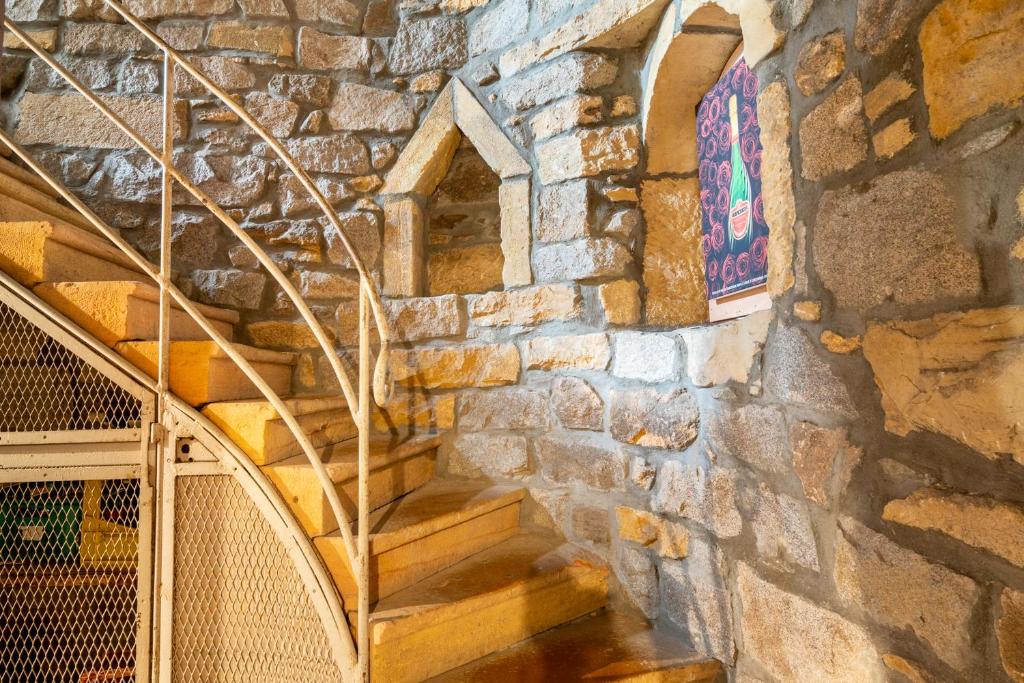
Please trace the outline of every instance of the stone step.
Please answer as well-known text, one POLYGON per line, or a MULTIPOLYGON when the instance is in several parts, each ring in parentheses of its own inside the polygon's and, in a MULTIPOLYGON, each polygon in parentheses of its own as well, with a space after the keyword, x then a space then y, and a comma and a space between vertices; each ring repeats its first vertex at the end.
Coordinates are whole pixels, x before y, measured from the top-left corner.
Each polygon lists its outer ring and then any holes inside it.
MULTIPOLYGON (((0 269, 25 286, 32 287, 42 282, 90 281, 148 281, 149 277, 138 271, 128 257, 104 239, 59 221, 12 221, 0 220, 0 269)), ((5 209, 0 209, 0 214, 6 213, 5 209)))
POLYGON ((61 203, 54 197, 54 193, 44 191, 33 184, 26 182, 26 177, 12 172, 8 173, 0 169, 0 203, 4 204, 4 209, 0 213, 4 220, 41 220, 56 219, 91 233, 99 234, 98 230, 82 215, 76 210, 61 203))
POLYGON ((28 185, 45 194, 55 199, 59 198, 59 194, 53 189, 40 177, 30 170, 4 158, 0 156, 0 173, 28 185))
POLYGON ((370 617, 371 674, 375 679, 397 683, 421 681, 490 654, 549 629, 604 607, 607 600, 607 571, 598 558, 577 547, 550 536, 524 532, 378 602, 370 617))
POLYGON ((510 648, 473 662, 431 679, 431 683, 489 683, 493 681, 628 681, 648 683, 723 683, 727 680, 722 666, 718 661, 695 654, 684 645, 677 636, 656 630, 640 615, 617 608, 556 628, 510 648))
MULTIPOLYGON (((370 602, 391 595, 511 536, 518 530, 521 503, 525 490, 514 486, 496 486, 474 481, 437 480, 375 511, 370 522, 371 534, 370 602)), ((315 539, 315 543, 347 604, 356 604, 356 587, 340 535, 335 533, 315 539)))
MULTIPOLYGON (((159 335, 159 288, 155 285, 130 281, 96 281, 43 283, 33 289, 38 296, 109 346, 122 341, 155 340, 159 335)), ((192 318, 172 302, 170 318, 171 339, 186 341, 202 341, 210 339, 192 318)), ((200 311, 220 333, 230 340, 239 318, 237 312, 196 303, 200 311)))
MULTIPOLYGON (((374 440, 371 444, 369 489, 371 510, 381 507, 427 483, 433 475, 439 438, 434 436, 416 437, 399 442, 387 439, 374 440)), ((286 500, 310 538, 327 535, 338 529, 338 524, 314 470, 304 453, 261 468, 286 500)), ((347 514, 354 520, 357 512, 358 477, 357 440, 351 440, 322 449, 321 455, 347 514)))
MULTIPOLYGON (((215 424, 259 466, 269 465, 301 453, 301 448, 291 431, 272 405, 266 399, 214 403, 206 406, 202 412, 215 424)), ((359 434, 345 399, 337 396, 315 396, 287 399, 285 403, 315 447, 321 448, 354 438, 359 434)))
MULTIPOLYGON (((170 356, 170 390, 194 407, 214 402, 255 398, 262 395, 258 389, 223 351, 213 341, 176 341, 171 343, 170 356)), ((276 352, 235 344, 234 346, 278 395, 290 392, 292 372, 295 361, 295 354, 276 352)), ((156 378, 158 361, 158 341, 120 342, 113 347, 117 352, 152 377, 156 378)))

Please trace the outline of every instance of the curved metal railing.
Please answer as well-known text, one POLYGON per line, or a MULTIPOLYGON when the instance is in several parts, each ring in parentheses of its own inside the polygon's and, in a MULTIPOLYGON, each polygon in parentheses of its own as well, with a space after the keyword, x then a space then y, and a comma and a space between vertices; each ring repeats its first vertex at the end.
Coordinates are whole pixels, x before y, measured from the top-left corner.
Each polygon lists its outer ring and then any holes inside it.
POLYGON ((356 575, 359 596, 356 646, 361 676, 365 679, 368 671, 368 559, 369 555, 368 496, 371 394, 380 405, 387 400, 391 389, 387 366, 390 344, 388 325, 381 299, 371 275, 343 228, 339 217, 307 174, 275 137, 218 85, 176 51, 144 23, 113 0, 103 1, 163 53, 164 67, 162 150, 154 147, 11 20, 4 17, 4 26, 23 44, 82 95, 134 143, 160 164, 163 172, 161 219, 160 266, 153 265, 38 163, 6 131, 0 130, 0 140, 92 225, 130 259, 137 268, 157 282, 160 288, 160 316, 158 386, 161 397, 169 392, 169 308, 172 299, 246 375, 272 405, 292 433, 313 468, 339 526, 342 541, 356 575), (251 252, 291 300, 328 359, 357 426, 359 437, 358 529, 355 537, 338 493, 318 452, 285 402, 224 336, 220 334, 198 309, 171 281, 171 240, 172 185, 175 181, 212 213, 251 252), (360 279, 358 388, 354 386, 331 340, 292 282, 239 224, 173 164, 173 139, 174 70, 179 67, 199 82, 260 137, 295 176, 327 218, 354 265, 360 279), (375 324, 379 339, 378 357, 371 376, 370 324, 375 324))

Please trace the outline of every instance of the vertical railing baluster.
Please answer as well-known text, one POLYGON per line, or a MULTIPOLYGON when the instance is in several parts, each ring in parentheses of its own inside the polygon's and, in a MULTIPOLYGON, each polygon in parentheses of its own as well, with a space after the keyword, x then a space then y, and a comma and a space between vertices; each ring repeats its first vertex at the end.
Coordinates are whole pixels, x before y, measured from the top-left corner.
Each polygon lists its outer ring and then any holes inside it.
POLYGON ((168 53, 164 52, 162 168, 162 193, 160 235, 160 275, 158 365, 158 386, 161 393, 160 398, 169 391, 170 331, 170 295, 168 286, 171 277, 172 181, 170 170, 173 160, 173 144, 174 132, 173 128, 174 62, 168 53))
POLYGON ((369 540, 369 495, 368 491, 371 411, 370 320, 369 283, 362 277, 360 281, 359 334, 358 436, 359 440, 358 459, 358 621, 357 651, 360 675, 363 681, 367 681, 369 676, 369 575, 370 563, 369 540))

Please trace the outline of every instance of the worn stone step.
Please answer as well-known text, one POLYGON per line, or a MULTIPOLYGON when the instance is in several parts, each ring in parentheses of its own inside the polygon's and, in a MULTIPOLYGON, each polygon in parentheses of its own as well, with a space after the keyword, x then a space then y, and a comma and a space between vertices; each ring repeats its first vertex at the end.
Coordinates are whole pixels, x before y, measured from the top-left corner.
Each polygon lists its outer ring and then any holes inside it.
POLYGON ((0 156, 0 173, 30 186, 54 199, 58 198, 59 194, 53 189, 40 177, 30 170, 0 156))
POLYGON ((490 683, 494 681, 515 681, 525 683, 544 683, 550 681, 628 681, 639 683, 725 683, 726 677, 721 662, 696 654, 684 645, 677 636, 656 630, 640 615, 616 608, 551 630, 515 646, 463 666, 431 679, 431 683, 490 683))
POLYGON ((4 220, 40 220, 55 219, 64 222, 91 233, 99 234, 98 230, 82 215, 74 209, 58 201, 51 192, 46 192, 32 184, 27 182, 24 176, 15 177, 15 173, 6 173, 0 168, 0 202, 5 206, 0 212, 4 220))
POLYGON ((550 536, 523 532, 378 602, 371 614, 370 627, 372 677, 395 683, 421 681, 490 654, 556 626, 599 609, 606 605, 608 572, 599 559, 584 550, 550 536))
MULTIPOLYGON (((214 402, 255 398, 263 395, 232 360, 213 341, 176 341, 171 343, 170 356, 170 390, 194 407, 214 402)), ((270 351, 238 344, 234 346, 278 395, 286 394, 290 391, 292 371, 295 361, 294 354, 270 351)), ((152 377, 156 378, 158 362, 158 341, 120 342, 113 347, 117 352, 152 377)))
MULTIPOLYGON (((371 510, 381 507, 427 483, 433 475, 439 437, 427 436, 398 441, 387 439, 374 440, 371 444, 369 489, 371 510)), ((261 468, 280 492, 307 533, 312 538, 329 534, 338 529, 337 521, 314 470, 305 455, 301 454, 261 468)), ((357 440, 351 440, 322 449, 321 455, 347 514, 354 520, 357 512, 358 477, 357 440)))
MULTIPOLYGON (((393 594, 515 534, 519 527, 520 510, 525 490, 514 486, 494 486, 476 481, 435 480, 415 491, 375 511, 370 521, 371 535, 370 602, 393 594)), ((335 533, 315 539, 315 544, 330 570, 346 604, 355 604, 356 587, 340 535, 335 533)))
MULTIPOLYGON (((202 412, 215 424, 259 466, 268 465, 301 453, 301 448, 291 431, 272 405, 266 399, 214 403, 206 406, 202 412)), ((353 438, 358 434, 353 417, 344 398, 337 396, 315 396, 287 399, 285 403, 315 447, 321 448, 353 438)))
MULTIPOLYGON (((154 340, 159 337, 159 288, 155 285, 130 281, 96 281, 45 283, 36 286, 34 292, 42 299, 105 343, 111 346, 121 341, 154 340)), ((209 340, 208 336, 192 318, 172 302, 170 318, 171 339, 184 341, 209 340)), ((239 318, 237 312, 200 304, 195 304, 216 330, 230 340, 239 318)))
MULTIPOLYGON (((0 216, 0 269, 25 286, 32 287, 42 282, 148 280, 148 276, 138 271, 128 257, 104 239, 59 221, 9 221, 0 216)), ((0 209, 0 214, 6 213, 6 209, 0 209)))

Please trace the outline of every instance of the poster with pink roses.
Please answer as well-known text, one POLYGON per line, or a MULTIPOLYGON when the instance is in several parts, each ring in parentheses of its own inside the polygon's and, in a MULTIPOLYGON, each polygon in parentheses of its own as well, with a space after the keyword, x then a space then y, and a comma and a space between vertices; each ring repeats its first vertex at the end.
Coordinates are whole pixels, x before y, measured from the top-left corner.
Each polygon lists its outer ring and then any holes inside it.
POLYGON ((716 299, 761 286, 767 282, 767 251, 768 227, 765 221, 761 179, 762 151, 756 104, 758 80, 742 57, 703 98, 697 111, 697 135, 705 276, 709 299, 716 299))

